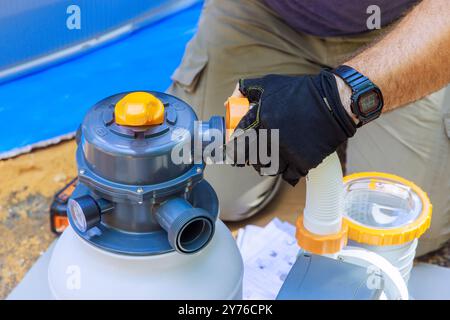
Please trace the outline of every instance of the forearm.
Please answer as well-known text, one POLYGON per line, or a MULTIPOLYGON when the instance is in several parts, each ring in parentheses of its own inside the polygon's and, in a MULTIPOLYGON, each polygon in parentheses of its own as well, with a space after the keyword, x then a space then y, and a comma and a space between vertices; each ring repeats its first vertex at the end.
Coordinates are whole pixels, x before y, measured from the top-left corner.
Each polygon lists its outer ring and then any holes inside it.
MULTIPOLYGON (((382 91, 385 104, 383 112, 385 112, 419 99, 443 87, 450 82, 450 20, 448 16, 450 9, 450 0, 423 0, 387 34, 379 41, 345 63, 370 78, 382 91)), ((338 78, 343 104, 348 107, 350 99, 350 89, 338 78)))

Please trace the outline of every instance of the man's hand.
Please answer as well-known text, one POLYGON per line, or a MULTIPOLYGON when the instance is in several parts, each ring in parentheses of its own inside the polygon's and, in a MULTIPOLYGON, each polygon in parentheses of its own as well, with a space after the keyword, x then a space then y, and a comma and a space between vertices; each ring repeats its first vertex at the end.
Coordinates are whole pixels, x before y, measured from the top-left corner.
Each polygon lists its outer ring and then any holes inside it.
MULTIPOLYGON (((320 164, 324 158, 336 150, 338 146, 356 133, 356 124, 347 113, 341 101, 335 76, 330 72, 324 70, 319 75, 293 76, 270 75, 257 79, 244 79, 240 81, 233 94, 236 97, 247 97, 255 105, 244 117, 238 125, 238 129, 247 130, 255 129, 258 135, 258 129, 279 130, 279 161, 280 165, 277 173, 283 175, 284 180, 294 185, 313 168, 320 164)), ((259 163, 250 163, 259 171, 264 167, 259 163)), ((245 152, 246 160, 250 159, 248 153, 251 148, 246 147, 245 152)), ((246 135, 236 136, 237 140, 246 135)), ((271 140, 272 144, 277 142, 271 140)))

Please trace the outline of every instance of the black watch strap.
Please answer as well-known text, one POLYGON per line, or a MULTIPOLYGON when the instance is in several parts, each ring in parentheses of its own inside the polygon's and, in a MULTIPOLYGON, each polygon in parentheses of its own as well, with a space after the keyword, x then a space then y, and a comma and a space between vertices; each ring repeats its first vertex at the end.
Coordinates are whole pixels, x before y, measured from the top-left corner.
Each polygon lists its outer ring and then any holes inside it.
POLYGON ((352 112, 356 115, 359 121, 357 127, 360 127, 365 124, 379 117, 383 104, 383 100, 381 92, 379 88, 368 78, 353 68, 346 65, 342 65, 331 71, 341 78, 349 85, 352 91, 351 104, 351 108, 352 112), (359 95, 360 93, 371 89, 377 92, 379 99, 380 99, 381 107, 374 112, 366 116, 362 114, 357 106, 358 102, 359 95))
POLYGON ((321 71, 319 76, 321 83, 321 87, 324 91, 324 96, 325 102, 331 110, 332 114, 343 130, 348 137, 352 137, 356 133, 357 126, 353 120, 347 112, 342 104, 340 96, 337 85, 332 85, 335 81, 335 77, 333 73, 329 70, 325 69, 321 71))

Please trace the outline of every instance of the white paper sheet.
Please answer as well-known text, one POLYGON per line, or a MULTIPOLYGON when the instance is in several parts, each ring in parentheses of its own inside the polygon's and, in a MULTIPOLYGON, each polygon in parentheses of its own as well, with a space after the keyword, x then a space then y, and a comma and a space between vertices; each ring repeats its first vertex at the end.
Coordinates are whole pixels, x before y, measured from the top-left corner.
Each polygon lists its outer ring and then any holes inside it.
POLYGON ((275 299, 286 277, 295 261, 299 249, 295 237, 295 227, 287 222, 283 222, 276 218, 263 228, 250 225, 238 231, 237 243, 243 257, 244 263, 244 281, 243 285, 244 299, 275 299))

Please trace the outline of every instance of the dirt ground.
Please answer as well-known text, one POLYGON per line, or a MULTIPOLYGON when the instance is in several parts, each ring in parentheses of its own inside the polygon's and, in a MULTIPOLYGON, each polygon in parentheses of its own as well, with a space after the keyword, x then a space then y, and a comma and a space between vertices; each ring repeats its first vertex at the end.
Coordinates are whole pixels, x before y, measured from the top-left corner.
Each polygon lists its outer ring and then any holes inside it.
MULTIPOLYGON (((0 299, 5 298, 23 277, 27 271, 55 238, 49 228, 49 207, 54 194, 73 178, 76 174, 75 153, 76 145, 73 140, 50 147, 34 151, 12 159, 0 161, 0 299)), ((294 188, 284 185, 280 193, 274 201, 259 214, 245 221, 227 224, 234 233, 239 228, 247 224, 265 225, 276 216, 283 220, 294 223, 297 216, 304 206, 304 200, 305 186, 304 181, 294 188)), ((427 255, 419 260, 450 267, 450 241, 441 251, 427 255)))
POLYGON ((76 145, 74 141, 68 141, 49 148, 39 150, 11 159, 0 161, 0 298, 4 298, 17 284, 39 256, 48 246, 53 241, 54 237, 49 228, 49 208, 53 195, 76 175, 76 168, 74 156, 76 145))

